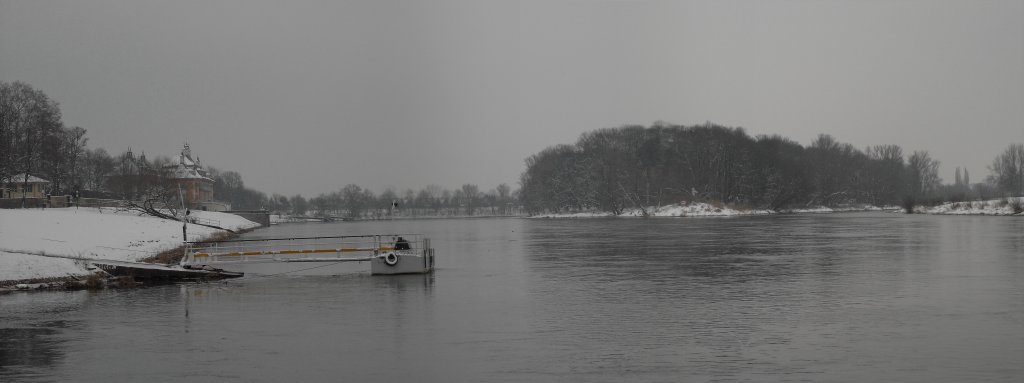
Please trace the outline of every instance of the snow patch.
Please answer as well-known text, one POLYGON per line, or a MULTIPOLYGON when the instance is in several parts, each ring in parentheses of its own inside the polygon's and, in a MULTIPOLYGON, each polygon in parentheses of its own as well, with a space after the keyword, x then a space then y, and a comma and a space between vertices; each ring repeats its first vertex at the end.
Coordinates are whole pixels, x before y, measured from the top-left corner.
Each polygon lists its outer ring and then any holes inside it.
POLYGON ((850 205, 852 206, 829 207, 819 207, 795 209, 784 209, 779 212, 785 213, 806 214, 848 212, 877 211, 897 211, 901 209, 896 206, 886 206, 882 207, 867 205, 850 205))
MULTIPOLYGON (((654 206, 643 208, 634 208, 626 209, 618 216, 625 217, 644 217, 646 211, 646 216, 651 217, 720 217, 750 215, 758 215, 773 214, 768 210, 739 210, 726 207, 719 207, 711 204, 703 203, 689 203, 687 204, 676 204, 661 206, 654 206)), ((594 212, 580 212, 537 215, 532 217, 539 218, 585 218, 608 217, 615 216, 609 212, 594 212)))
POLYGON ((766 210, 739 210, 726 207, 720 207, 705 203, 691 203, 687 204, 677 204, 655 207, 650 207, 643 209, 631 209, 624 211, 622 215, 642 217, 646 210, 647 216, 656 217, 714 217, 770 214, 773 212, 766 210))
MULTIPOLYGON (((676 204, 661 206, 653 206, 642 209, 634 208, 624 210, 620 216, 625 217, 643 217, 645 212, 647 217, 719 217, 765 215, 781 213, 824 213, 870 211, 897 211, 899 207, 882 207, 863 205, 859 205, 839 207, 821 207, 797 209, 788 209, 777 211, 762 209, 737 209, 705 203, 698 202, 685 204, 676 204)), ((591 212, 580 212, 536 215, 531 218, 582 218, 613 217, 614 215, 608 212, 589 211, 591 212)))
POLYGON ((1024 216, 1024 212, 1020 213, 1016 213, 1013 206, 1015 202, 1024 205, 1024 197, 1012 197, 1004 199, 996 199, 984 201, 970 201, 964 202, 948 203, 932 207, 920 207, 914 210, 917 212, 931 214, 956 215, 993 215, 1024 216))
POLYGON ((320 222, 320 220, 316 219, 299 216, 284 215, 276 214, 272 214, 269 216, 271 224, 290 223, 313 222, 320 222))

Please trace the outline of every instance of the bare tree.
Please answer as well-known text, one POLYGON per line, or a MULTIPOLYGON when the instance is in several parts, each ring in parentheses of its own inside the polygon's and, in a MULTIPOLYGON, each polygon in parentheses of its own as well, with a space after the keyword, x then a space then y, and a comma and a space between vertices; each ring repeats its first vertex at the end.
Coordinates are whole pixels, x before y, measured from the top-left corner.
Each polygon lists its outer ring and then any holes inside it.
POLYGON ((877 145, 867 149, 866 153, 870 161, 869 175, 867 180, 870 197, 869 202, 876 204, 897 204, 905 193, 905 166, 901 147, 897 145, 877 145))
POLYGON ((289 199, 289 203, 292 209, 292 213, 296 215, 305 215, 308 209, 308 204, 307 200, 300 195, 296 194, 289 199))
POLYGON ((416 203, 416 192, 412 189, 406 189, 404 193, 402 198, 401 205, 406 207, 405 210, 413 216, 416 216, 417 211, 415 210, 419 207, 416 203))
MULTIPOLYGON (((44 145, 50 137, 60 134, 63 127, 58 104, 47 97, 42 91, 36 90, 27 84, 20 82, 0 83, 0 139, 6 141, 0 145, 6 149, 0 170, 0 182, 9 183, 22 182, 22 188, 27 188, 30 175, 40 170, 38 165, 43 157, 44 145), (20 180, 11 179, 12 174, 24 173, 24 178, 20 180)), ((27 202, 23 193, 22 198, 22 207, 27 202)))
POLYGON ((390 216, 395 213, 395 208, 401 206, 398 195, 394 188, 388 187, 381 194, 377 199, 376 210, 388 216, 390 216))
POLYGON ((499 204, 500 214, 505 215, 509 215, 508 206, 511 202, 510 199, 511 187, 503 182, 496 187, 497 199, 497 203, 499 204))
POLYGON ((359 218, 361 217, 366 205, 365 195, 363 189, 357 185, 353 184, 349 184, 341 189, 340 194, 342 204, 348 212, 348 216, 352 218, 359 218))
POLYGON ((1012 144, 1001 154, 996 157, 989 168, 991 172, 989 179, 990 183, 994 184, 999 190, 1006 194, 1020 196, 1024 196, 1024 144, 1012 144))
POLYGON ((81 185, 84 190, 97 191, 101 191, 105 189, 106 177, 114 171, 115 167, 114 159, 102 148, 98 148, 91 150, 85 150, 80 160, 77 165, 79 169, 77 172, 80 178, 81 185))
POLYGON ((463 202, 465 206, 466 215, 474 216, 475 209, 479 204, 480 197, 479 194, 479 189, 476 185, 472 184, 464 184, 461 189, 463 198, 463 202))
POLYGON ((939 161, 933 160, 929 155, 927 151, 915 151, 908 160, 908 173, 909 191, 914 197, 919 199, 926 198, 933 198, 941 183, 941 179, 938 175, 939 161))
MULTIPOLYGON (((447 215, 451 215, 450 208, 451 202, 453 198, 453 193, 447 189, 439 188, 440 194, 437 195, 436 203, 437 209, 435 210, 435 214, 438 214, 438 212, 445 212, 441 214, 447 215)), ((430 186, 426 187, 429 191, 430 186)))

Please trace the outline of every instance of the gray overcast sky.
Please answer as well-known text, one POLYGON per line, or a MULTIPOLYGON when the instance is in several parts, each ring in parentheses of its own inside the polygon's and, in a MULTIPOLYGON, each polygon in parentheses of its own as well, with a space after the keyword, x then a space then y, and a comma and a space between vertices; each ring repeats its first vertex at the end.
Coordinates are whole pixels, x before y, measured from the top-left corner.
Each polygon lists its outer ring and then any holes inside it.
POLYGON ((385 187, 418 188, 433 183, 449 188, 475 182, 484 191, 504 182, 516 187, 524 158, 550 145, 574 142, 582 132, 598 128, 662 121, 689 125, 708 121, 746 128, 749 134, 781 134, 806 145, 820 132, 861 148, 876 144, 900 144, 906 153, 925 149, 942 162, 941 174, 948 183, 956 166, 968 167, 973 180, 982 181, 993 158, 1011 142, 1024 142, 1024 1, 1015 1, 326 1, 0 1, 0 82, 25 81, 61 103, 65 124, 86 127, 91 147, 103 147, 115 155, 130 147, 149 156, 175 154, 186 138, 205 164, 241 173, 248 186, 269 193, 316 195, 352 182, 379 192, 385 187))

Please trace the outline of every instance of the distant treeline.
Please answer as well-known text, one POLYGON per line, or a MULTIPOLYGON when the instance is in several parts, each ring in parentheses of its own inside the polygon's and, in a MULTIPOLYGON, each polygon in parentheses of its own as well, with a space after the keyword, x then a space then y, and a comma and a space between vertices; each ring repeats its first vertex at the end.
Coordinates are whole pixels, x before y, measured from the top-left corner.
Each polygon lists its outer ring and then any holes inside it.
POLYGON ((1012 145, 994 161, 988 183, 971 183, 968 172, 957 167, 955 183, 944 186, 938 174, 939 162, 931 158, 927 151, 915 151, 906 158, 898 145, 879 145, 860 150, 822 133, 807 147, 777 135, 751 137, 742 129, 709 124, 697 126, 681 126, 661 124, 602 129, 583 134, 575 144, 552 146, 526 159, 527 170, 521 176, 521 202, 529 213, 597 209, 618 214, 625 209, 692 201, 714 201, 742 207, 776 209, 811 206, 831 206, 848 204, 901 205, 995 197, 1010 194, 1024 195, 1024 145, 1012 145))
POLYGON ((371 191, 354 184, 349 184, 337 191, 323 194, 308 200, 299 195, 290 198, 276 194, 271 197, 268 206, 272 211, 300 215, 311 215, 327 217, 360 218, 411 217, 430 217, 495 215, 519 215, 521 211, 518 201, 518 191, 513 191, 509 185, 503 183, 486 192, 482 192, 476 184, 465 184, 459 189, 451 190, 435 185, 429 185, 417 191, 408 189, 400 193, 390 188, 377 195, 371 191))

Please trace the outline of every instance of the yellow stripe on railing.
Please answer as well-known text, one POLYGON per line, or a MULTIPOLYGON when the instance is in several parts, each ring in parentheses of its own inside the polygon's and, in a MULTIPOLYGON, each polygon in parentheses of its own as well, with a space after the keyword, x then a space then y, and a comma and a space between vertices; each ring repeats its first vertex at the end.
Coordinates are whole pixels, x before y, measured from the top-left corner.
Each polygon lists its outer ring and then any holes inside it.
MULTIPOLYGON (((244 256, 267 255, 272 255, 305 254, 328 253, 353 252, 367 252, 374 251, 374 248, 340 248, 338 249, 313 249, 291 250, 265 251, 252 251, 238 252, 216 253, 194 253, 193 257, 227 256, 244 256)), ((395 250, 392 247, 380 247, 379 251, 386 251, 395 250)))

